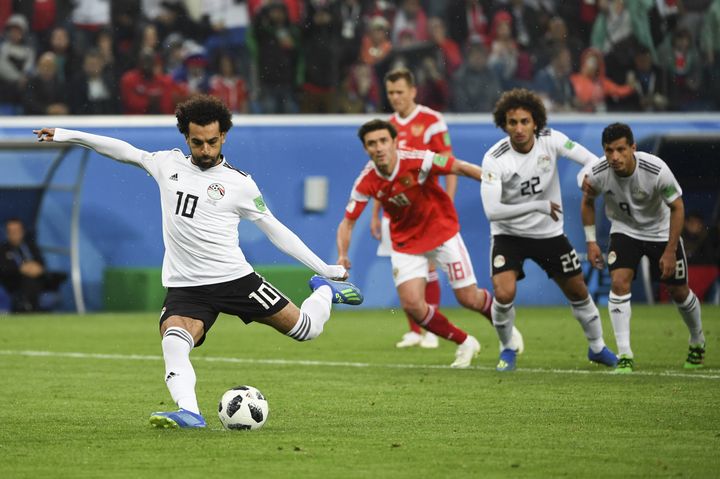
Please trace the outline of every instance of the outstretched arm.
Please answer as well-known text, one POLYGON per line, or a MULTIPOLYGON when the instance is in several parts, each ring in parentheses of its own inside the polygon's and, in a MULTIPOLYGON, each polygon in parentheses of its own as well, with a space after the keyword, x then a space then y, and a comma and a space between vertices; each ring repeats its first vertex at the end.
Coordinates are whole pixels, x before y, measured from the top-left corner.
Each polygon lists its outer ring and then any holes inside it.
POLYGON ((481 195, 486 216, 491 221, 503 220, 515 218, 531 212, 539 212, 549 215, 555 221, 559 220, 558 214, 563 214, 559 205, 550 201, 531 201, 526 203, 516 204, 506 204, 501 202, 502 194, 502 189, 501 182, 491 174, 485 176, 481 189, 481 195))
POLYGON ((79 131, 59 128, 43 128, 38 130, 33 130, 33 133, 37 135, 38 141, 43 142, 74 143, 92 149, 103 155, 118 161, 135 164, 142 166, 145 159, 150 158, 150 153, 139 149, 124 141, 109 137, 87 133, 79 131))
POLYGON ((337 241, 338 257, 338 263, 348 269, 351 269, 351 263, 348 256, 352 233, 356 221, 345 217, 340 223, 338 227, 336 241, 337 241))
MULTIPOLYGON (((451 173, 456 175, 469 177, 474 179, 478 181, 482 181, 482 170, 480 166, 461 160, 456 158, 451 167, 451 173)), ((457 179, 454 180, 457 182, 457 179)))
POLYGON ((333 279, 346 279, 348 275, 346 269, 341 265, 329 265, 323 261, 305 245, 299 237, 273 216, 265 216, 255 221, 255 223, 258 227, 278 249, 293 257, 320 275, 333 279))

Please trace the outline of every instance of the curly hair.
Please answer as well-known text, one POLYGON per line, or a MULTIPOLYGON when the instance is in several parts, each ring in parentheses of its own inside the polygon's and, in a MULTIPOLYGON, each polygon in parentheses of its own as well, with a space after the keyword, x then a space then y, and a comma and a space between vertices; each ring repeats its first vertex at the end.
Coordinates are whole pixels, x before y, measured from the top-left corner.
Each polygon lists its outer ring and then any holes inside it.
POLYGON ((217 121, 219 124, 220 133, 226 133, 232 126, 232 115, 228 108, 223 104, 221 100, 215 97, 207 95, 194 95, 187 100, 176 107, 177 128, 183 135, 187 137, 189 133, 189 124, 194 123, 200 126, 205 126, 217 121))
POLYGON ((521 108, 531 113, 532 117, 537 129, 535 133, 537 134, 547 126, 547 112, 541 98, 535 93, 529 90, 522 88, 516 88, 509 91, 504 92, 496 104, 493 113, 495 125, 505 131, 506 120, 506 116, 509 111, 521 108))

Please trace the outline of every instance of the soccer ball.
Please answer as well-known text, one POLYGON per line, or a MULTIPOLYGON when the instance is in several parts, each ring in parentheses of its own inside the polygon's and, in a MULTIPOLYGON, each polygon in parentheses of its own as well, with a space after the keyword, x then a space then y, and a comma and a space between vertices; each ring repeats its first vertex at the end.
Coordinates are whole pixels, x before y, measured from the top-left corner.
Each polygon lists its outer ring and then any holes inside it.
POLYGON ((225 392, 219 401, 218 414, 221 422, 224 428, 232 430, 239 429, 260 429, 265 423, 269 413, 269 408, 268 403, 263 394, 257 389, 251 386, 244 385, 238 386, 225 392))

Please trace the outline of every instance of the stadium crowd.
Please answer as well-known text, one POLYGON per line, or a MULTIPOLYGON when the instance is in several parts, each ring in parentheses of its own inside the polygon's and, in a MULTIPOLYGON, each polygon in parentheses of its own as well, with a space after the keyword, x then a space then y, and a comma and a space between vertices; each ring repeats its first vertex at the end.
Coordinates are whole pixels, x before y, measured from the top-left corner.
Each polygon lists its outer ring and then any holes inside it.
POLYGON ((405 65, 415 73, 418 83, 418 102, 441 112, 490 112, 502 92, 520 85, 539 92, 550 111, 720 111, 720 0, 452 0, 0 0, 0 114, 172 114, 176 104, 197 91, 218 96, 233 112, 266 114, 289 113, 368 113, 388 110, 381 80, 388 70, 405 65))

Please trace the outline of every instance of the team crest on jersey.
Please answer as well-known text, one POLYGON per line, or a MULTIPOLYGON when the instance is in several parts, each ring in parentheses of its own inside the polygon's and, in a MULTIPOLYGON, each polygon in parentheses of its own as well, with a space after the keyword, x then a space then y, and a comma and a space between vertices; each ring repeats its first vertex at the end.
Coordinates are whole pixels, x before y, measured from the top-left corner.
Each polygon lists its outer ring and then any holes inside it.
POLYGON ((502 255, 498 255, 494 257, 493 262, 493 266, 496 268, 501 268, 506 265, 506 260, 504 256, 502 255))
POLYGON ((551 160, 549 156, 545 155, 540 155, 537 161, 537 165, 540 170, 544 172, 549 172, 551 169, 551 160))
POLYGON ((207 193, 210 199, 215 200, 219 200, 223 198, 225 194, 225 190, 224 186, 218 183, 213 183, 207 188, 207 193))
POLYGON ((609 265, 611 265, 615 263, 617 259, 617 255, 615 251, 610 251, 607 258, 608 264, 609 265))
POLYGON ((421 124, 415 124, 411 126, 411 134, 416 137, 418 137, 422 135, 425 129, 425 126, 421 124))
POLYGON ((639 201, 645 200, 648 196, 648 193, 644 191, 639 188, 634 188, 632 191, 631 195, 634 200, 639 201))
POLYGON ((413 185, 414 183, 413 179, 411 175, 406 175, 399 178, 399 182, 405 187, 409 187, 413 185))

